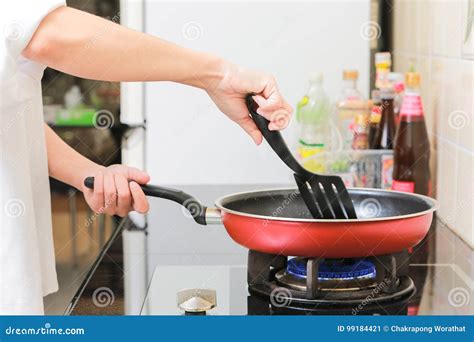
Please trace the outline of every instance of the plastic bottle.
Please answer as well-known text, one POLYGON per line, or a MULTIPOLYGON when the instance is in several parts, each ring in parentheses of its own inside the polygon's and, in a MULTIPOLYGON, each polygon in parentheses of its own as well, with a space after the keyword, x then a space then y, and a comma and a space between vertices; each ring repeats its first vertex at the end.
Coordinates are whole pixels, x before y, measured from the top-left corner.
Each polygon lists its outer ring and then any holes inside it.
POLYGON ((327 151, 331 149, 330 101, 323 88, 323 77, 321 73, 315 73, 310 75, 309 82, 309 88, 306 94, 298 104, 297 108, 296 119, 300 126, 300 131, 298 145, 298 155, 304 166, 309 170, 315 172, 324 172, 325 168, 323 160, 318 160, 318 158, 309 158, 315 155, 327 151))
POLYGON ((357 88, 358 71, 354 70, 344 70, 343 75, 343 87, 337 102, 337 124, 342 140, 343 149, 351 149, 353 143, 355 122, 356 117, 364 116, 368 120, 369 115, 367 102, 363 97, 361 93, 357 88))
POLYGON ((430 146, 424 117, 422 101, 419 90, 420 80, 421 82, 419 73, 413 72, 406 73, 406 83, 407 87, 400 112, 400 123, 395 137, 394 160, 394 168, 392 189, 402 191, 419 193, 425 195, 431 195, 429 159, 430 161, 430 146))
POLYGON ((390 74, 391 66, 391 56, 390 52, 379 52, 375 54, 375 66, 376 72, 375 87, 379 89, 390 88, 388 77, 389 72, 390 74))
POLYGON ((358 72, 357 70, 343 70, 343 85, 339 99, 341 101, 349 102, 350 101, 354 101, 365 100, 361 93, 357 88, 358 72))

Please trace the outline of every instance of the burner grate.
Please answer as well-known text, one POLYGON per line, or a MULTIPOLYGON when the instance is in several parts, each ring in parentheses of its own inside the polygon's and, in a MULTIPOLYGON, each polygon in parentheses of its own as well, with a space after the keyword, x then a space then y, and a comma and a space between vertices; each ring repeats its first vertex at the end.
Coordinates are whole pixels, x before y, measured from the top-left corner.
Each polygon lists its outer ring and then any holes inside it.
MULTIPOLYGON (((376 276, 376 268, 374 264, 367 260, 356 260, 339 259, 335 260, 325 260, 320 263, 318 271, 318 280, 352 280, 362 278, 367 278, 374 279, 376 276)), ((293 258, 288 260, 287 269, 286 268, 287 273, 300 278, 306 278, 307 272, 307 263, 308 259, 304 258, 293 258)))
POLYGON ((405 301, 415 293, 414 283, 408 275, 408 254, 404 252, 389 255, 352 259, 333 259, 297 257, 289 258, 283 255, 275 255, 249 250, 248 267, 248 287, 250 294, 260 295, 271 299, 276 292, 280 296, 288 294, 286 299, 294 306, 302 305, 307 308, 340 306, 355 305, 366 302, 367 306, 396 301, 405 301))

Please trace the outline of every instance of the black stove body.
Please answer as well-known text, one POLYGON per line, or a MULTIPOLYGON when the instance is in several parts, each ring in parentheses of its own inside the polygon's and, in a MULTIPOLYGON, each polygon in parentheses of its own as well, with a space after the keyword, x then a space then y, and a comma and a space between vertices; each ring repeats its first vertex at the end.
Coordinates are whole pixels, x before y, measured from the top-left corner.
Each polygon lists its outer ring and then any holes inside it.
POLYGON ((248 272, 247 276, 248 288, 250 294, 248 298, 248 314, 255 315, 283 314, 288 315, 294 314, 375 315, 406 315, 409 301, 416 291, 413 280, 408 276, 409 264, 409 256, 408 252, 354 259, 292 258, 286 256, 267 254, 250 250, 248 256, 248 272))

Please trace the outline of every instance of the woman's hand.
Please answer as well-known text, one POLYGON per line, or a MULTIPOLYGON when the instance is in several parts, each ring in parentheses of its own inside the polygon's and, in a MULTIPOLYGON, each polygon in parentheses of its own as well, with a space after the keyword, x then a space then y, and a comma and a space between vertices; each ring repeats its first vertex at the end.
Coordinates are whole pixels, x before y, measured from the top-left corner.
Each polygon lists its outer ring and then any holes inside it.
POLYGON ((149 204, 139 184, 146 184, 150 178, 146 172, 134 168, 121 165, 113 165, 106 168, 101 168, 89 176, 94 176, 94 189, 92 190, 83 185, 82 190, 87 203, 95 212, 124 217, 131 211, 136 211, 140 213, 146 213, 149 209, 149 204))
POLYGON ((246 104, 245 97, 250 93, 258 94, 253 97, 259 106, 258 113, 270 121, 269 130, 278 130, 286 128, 290 122, 293 110, 291 106, 287 103, 280 93, 274 78, 263 73, 243 68, 229 63, 223 62, 222 75, 222 79, 209 85, 205 89, 218 108, 232 120, 242 127, 252 138, 259 145, 262 141, 262 135, 250 116, 246 104))

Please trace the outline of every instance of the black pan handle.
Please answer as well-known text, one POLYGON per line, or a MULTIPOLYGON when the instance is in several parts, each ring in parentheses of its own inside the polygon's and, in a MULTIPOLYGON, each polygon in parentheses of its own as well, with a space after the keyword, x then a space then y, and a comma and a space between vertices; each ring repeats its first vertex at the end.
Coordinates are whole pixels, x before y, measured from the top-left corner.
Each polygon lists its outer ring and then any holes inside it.
POLYGON ((270 121, 265 118, 257 113, 258 105, 254 100, 253 97, 254 94, 249 94, 246 98, 247 107, 253 120, 265 139, 273 150, 288 167, 292 169, 295 173, 302 174, 306 174, 307 172, 299 163, 294 157, 284 140, 280 132, 276 130, 274 131, 269 130, 268 126, 270 121))
MULTIPOLYGON (((166 199, 173 201, 185 207, 193 218, 196 223, 203 225, 207 225, 206 218, 206 213, 207 207, 201 204, 197 199, 190 195, 180 190, 160 186, 150 185, 140 185, 145 195, 155 197, 166 199)), ((94 177, 88 177, 84 180, 84 184, 87 188, 92 189, 94 188, 94 177)))

